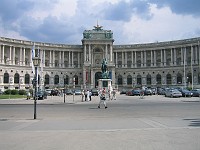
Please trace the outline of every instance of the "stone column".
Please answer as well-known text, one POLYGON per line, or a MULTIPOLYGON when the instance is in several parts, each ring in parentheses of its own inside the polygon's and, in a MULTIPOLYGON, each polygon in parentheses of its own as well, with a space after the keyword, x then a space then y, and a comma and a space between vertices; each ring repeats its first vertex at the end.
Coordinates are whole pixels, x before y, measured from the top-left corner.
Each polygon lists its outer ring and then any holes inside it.
POLYGON ((71 60, 70 55, 70 51, 67 53, 69 54, 68 57, 68 63, 69 61, 68 66, 70 69, 71 65, 71 60))
POLYGON ((84 67, 83 72, 83 86, 85 90, 86 87, 86 69, 84 67))
POLYGON ((62 51, 62 68, 66 67, 65 66, 64 59, 65 51, 62 51))
POLYGON ((0 63, 2 63, 2 45, 0 43, 0 63))
POLYGON ((137 68, 137 53, 138 52, 134 51, 135 57, 135 68, 137 68))
POLYGON ((4 65, 4 57, 5 49, 5 45, 3 45, 2 52, 2 60, 1 60, 4 65))
POLYGON ((118 68, 118 55, 117 54, 118 52, 115 53, 116 57, 116 61, 115 59, 116 63, 116 68, 118 68))
POLYGON ((53 62, 52 63, 54 68, 55 66, 55 50, 53 50, 53 59, 52 57, 53 62))
MULTIPOLYGON (((91 45, 89 43, 88 47, 89 45, 89 58, 88 59, 90 60, 88 60, 91 64, 91 45)), ((73 55, 73 52, 72 53, 73 55)), ((73 57, 72 56, 72 58, 73 58, 73 57)), ((73 63, 73 62, 72 61, 72 63, 73 63)))
POLYGON ((144 51, 144 67, 146 67, 146 59, 147 61, 146 55, 146 51, 144 51))
POLYGON ((191 52, 191 65, 195 64, 194 63, 194 56, 193 58, 194 50, 192 45, 190 46, 191 52))
POLYGON ((15 65, 15 47, 13 47, 13 55, 12 64, 15 65))
POLYGON ((53 51, 49 50, 50 57, 49 62, 50 63, 49 66, 52 67, 52 52, 53 51))
POLYGON ((160 66, 162 67, 164 63, 163 54, 163 49, 161 49, 161 61, 160 66))
POLYGON ((173 48, 171 48, 171 53, 170 51, 171 57, 170 67, 171 66, 175 65, 174 64, 173 55, 173 48))
POLYGON ((135 67, 133 65, 134 60, 133 57, 134 59, 133 51, 131 51, 131 55, 132 61, 131 68, 135 67))
POLYGON ((164 49, 164 66, 166 66, 166 49, 164 49))
POLYGON ((62 66, 61 51, 59 51, 58 54, 59 54, 59 58, 58 63, 59 63, 58 67, 61 68, 62 66))
POLYGON ((177 63, 176 52, 176 48, 174 48, 174 64, 176 67, 177 63))
POLYGON ((80 53, 78 51, 78 68, 80 68, 80 53))
POLYGON ((113 52, 113 48, 111 43, 110 48, 110 62, 114 61, 113 60, 113 54, 112 56, 113 52))
POLYGON ((106 43, 105 55, 106 60, 109 61, 108 58, 108 50, 107 45, 106 43))
POLYGON ((156 50, 154 50, 154 65, 156 68, 157 63, 156 65, 156 50))
POLYGON ((93 87, 94 85, 94 77, 93 72, 94 74, 93 69, 90 68, 90 75, 91 79, 90 77, 91 84, 91 88, 95 88, 93 87))
MULTIPOLYGON (((196 45, 195 48, 195 64, 198 64, 198 45, 196 45)), ((199 57, 199 59, 200 59, 200 58, 199 57)))
POLYGON ((72 57, 70 58, 72 58, 71 61, 71 67, 74 68, 74 58, 73 60, 74 56, 74 52, 71 52, 72 57))
POLYGON ((139 52, 141 53, 141 67, 143 67, 144 63, 143 51, 139 52))
POLYGON ((181 65, 184 65, 184 49, 185 48, 181 47, 181 65))
POLYGON ((10 46, 9 55, 9 62, 8 63, 9 65, 12 64, 12 46, 10 46))
POLYGON ((122 52, 122 67, 123 69, 125 65, 124 62, 124 52, 122 52))
POLYGON ((46 50, 43 50, 43 67, 45 67, 45 63, 46 57, 45 56, 46 50))
POLYGON ((25 66, 25 48, 23 48, 23 66, 25 66))
POLYGON ((86 45, 84 45, 84 61, 88 61, 86 59, 86 45))
POLYGON ((127 50, 125 53, 125 68, 127 68, 127 50))
POLYGON ((153 51, 151 49, 151 66, 152 68, 154 64, 153 57, 153 51))

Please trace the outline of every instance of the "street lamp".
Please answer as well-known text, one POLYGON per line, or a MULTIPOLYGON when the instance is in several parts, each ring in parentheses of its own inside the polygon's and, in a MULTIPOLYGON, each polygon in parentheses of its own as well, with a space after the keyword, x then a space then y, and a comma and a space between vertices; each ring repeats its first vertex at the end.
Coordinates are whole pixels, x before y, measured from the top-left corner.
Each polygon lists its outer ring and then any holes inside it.
POLYGON ((73 103, 74 101, 75 89, 75 76, 73 79, 73 90, 74 88, 73 97, 73 103))
POLYGON ((65 94, 66 90, 65 88, 66 88, 65 84, 66 86, 67 75, 65 75, 63 76, 64 82, 64 92, 63 90, 64 98, 64 104, 65 102, 65 96, 66 92, 65 94))
POLYGON ((37 79, 38 81, 37 76, 38 76, 37 73, 38 75, 37 69, 40 64, 41 59, 39 57, 35 57, 32 59, 35 69, 35 81, 34 79, 35 83, 35 89, 34 104, 34 119, 36 119, 36 111, 37 97, 37 89, 38 91, 37 87, 38 83, 37 79))

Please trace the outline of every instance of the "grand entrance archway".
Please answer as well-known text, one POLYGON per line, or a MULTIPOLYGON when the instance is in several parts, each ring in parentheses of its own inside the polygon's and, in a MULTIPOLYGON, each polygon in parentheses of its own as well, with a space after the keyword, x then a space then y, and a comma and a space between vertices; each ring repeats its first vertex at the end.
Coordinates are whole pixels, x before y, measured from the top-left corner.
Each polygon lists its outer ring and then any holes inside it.
POLYGON ((95 75, 95 87, 98 87, 98 79, 100 79, 102 75, 102 73, 100 72, 96 72, 95 75))

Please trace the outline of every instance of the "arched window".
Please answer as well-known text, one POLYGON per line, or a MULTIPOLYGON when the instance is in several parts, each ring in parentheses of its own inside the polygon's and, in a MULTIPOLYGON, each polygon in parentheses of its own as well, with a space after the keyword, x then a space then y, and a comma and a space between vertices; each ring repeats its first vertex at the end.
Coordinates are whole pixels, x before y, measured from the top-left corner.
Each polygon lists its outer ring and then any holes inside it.
POLYGON ((30 84, 30 75, 29 74, 25 74, 25 84, 30 84))
POLYGON ((200 72, 198 75, 198 82, 200 85, 200 72))
POLYGON ((151 85, 151 75, 149 73, 146 78, 147 82, 147 85, 151 85))
POLYGON ((120 74, 118 77, 118 85, 122 85, 123 84, 122 80, 122 76, 120 74))
POLYGON ((75 85, 78 85, 78 76, 76 75, 74 76, 75 80, 75 85))
POLYGON ((182 76, 179 72, 177 75, 177 84, 182 84, 182 76))
POLYGON ((14 83, 17 84, 19 83, 19 74, 17 73, 15 73, 14 78, 14 83))
POLYGON ((189 83, 192 84, 192 74, 190 73, 187 74, 186 82, 189 84, 189 83))
POLYGON ((140 85, 142 84, 142 79, 141 75, 137 75, 137 84, 140 85))
POLYGON ((4 79, 3 83, 9 83, 9 74, 8 73, 4 73, 4 79))
POLYGON ((54 84, 57 84, 55 85, 59 84, 59 77, 60 76, 56 75, 54 77, 54 84))
POLYGON ((171 74, 167 74, 166 78, 167 80, 167 85, 170 84, 172 84, 172 79, 171 74))
POLYGON ((157 74, 156 79, 157 84, 161 84, 161 75, 159 74, 157 74))
POLYGON ((67 74, 64 80, 64 83, 68 85, 69 85, 69 76, 67 74))
POLYGON ((47 73, 45 76, 45 80, 44 84, 47 85, 49 85, 49 80, 50 82, 49 75, 47 73))
POLYGON ((127 77, 127 85, 132 85, 132 77, 133 76, 129 75, 127 77))

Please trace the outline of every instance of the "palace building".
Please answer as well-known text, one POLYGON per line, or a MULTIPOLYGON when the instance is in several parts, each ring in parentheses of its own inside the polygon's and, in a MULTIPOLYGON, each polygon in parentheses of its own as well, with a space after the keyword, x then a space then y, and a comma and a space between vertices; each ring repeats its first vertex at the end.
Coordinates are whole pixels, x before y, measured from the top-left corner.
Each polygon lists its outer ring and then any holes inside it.
POLYGON ((58 44, 28 41, 16 39, 12 39, 4 37, 0 37, 0 90, 11 89, 26 89, 33 88, 32 82, 34 75, 32 68, 32 49, 35 44, 35 53, 38 53, 41 59, 41 63, 39 69, 39 85, 48 88, 61 88, 63 87, 72 88, 74 83, 76 88, 94 88, 98 86, 98 79, 101 78, 101 64, 103 59, 106 58, 110 78, 112 81, 113 88, 131 88, 143 86, 152 87, 184 87, 188 86, 196 88, 200 88, 200 38, 195 38, 173 41, 140 44, 120 45, 114 45, 113 31, 109 30, 104 30, 102 26, 97 25, 91 30, 86 30, 83 32, 82 45, 78 45, 58 44))

